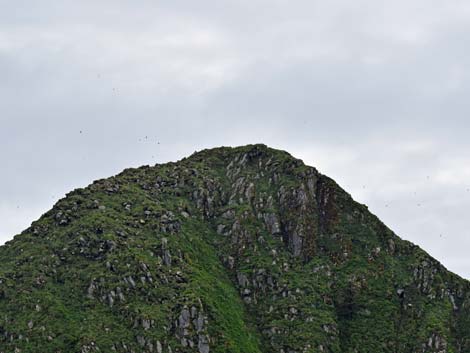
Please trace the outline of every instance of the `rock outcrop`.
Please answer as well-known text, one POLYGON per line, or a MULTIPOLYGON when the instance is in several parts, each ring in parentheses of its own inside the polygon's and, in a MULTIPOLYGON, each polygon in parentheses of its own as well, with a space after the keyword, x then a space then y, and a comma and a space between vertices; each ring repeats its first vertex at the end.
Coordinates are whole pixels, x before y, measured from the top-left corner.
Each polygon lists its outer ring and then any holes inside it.
POLYGON ((313 352, 470 353, 470 284, 453 274, 415 245, 401 239, 332 180, 286 153, 259 144, 236 148, 221 148, 202 151, 178 162, 126 170, 114 177, 97 181, 85 188, 72 191, 25 231, 0 248, 0 353, 21 352, 115 352, 119 353, 236 352, 294 353, 313 352))

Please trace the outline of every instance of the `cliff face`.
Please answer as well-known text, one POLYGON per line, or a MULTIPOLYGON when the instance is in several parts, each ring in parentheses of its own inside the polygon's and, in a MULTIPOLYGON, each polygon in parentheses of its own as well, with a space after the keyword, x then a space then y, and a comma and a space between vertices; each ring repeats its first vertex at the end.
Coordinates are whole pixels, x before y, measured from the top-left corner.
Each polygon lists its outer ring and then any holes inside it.
POLYGON ((72 191, 28 229, 0 248, 0 352, 78 352, 201 352, 277 352, 281 353, 320 352, 455 352, 470 353, 470 284, 452 273, 416 246, 400 239, 362 205, 357 203, 332 180, 284 152, 270 149, 262 144, 235 148, 221 148, 202 151, 178 162, 126 170, 117 176, 95 182, 86 188, 72 191))

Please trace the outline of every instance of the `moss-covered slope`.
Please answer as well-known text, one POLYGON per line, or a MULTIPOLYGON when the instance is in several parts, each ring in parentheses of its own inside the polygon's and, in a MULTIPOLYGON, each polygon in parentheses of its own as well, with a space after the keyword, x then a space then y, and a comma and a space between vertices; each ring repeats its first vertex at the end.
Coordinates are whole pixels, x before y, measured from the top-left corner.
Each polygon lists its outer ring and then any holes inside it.
POLYGON ((470 352, 470 284, 451 273, 418 247, 399 238, 362 205, 357 203, 333 181, 284 152, 257 145, 236 148, 221 148, 202 151, 178 162, 126 170, 117 176, 95 182, 86 188, 72 191, 28 229, 0 248, 0 352, 82 353, 91 352, 201 352, 279 353, 322 352, 395 352, 470 352))

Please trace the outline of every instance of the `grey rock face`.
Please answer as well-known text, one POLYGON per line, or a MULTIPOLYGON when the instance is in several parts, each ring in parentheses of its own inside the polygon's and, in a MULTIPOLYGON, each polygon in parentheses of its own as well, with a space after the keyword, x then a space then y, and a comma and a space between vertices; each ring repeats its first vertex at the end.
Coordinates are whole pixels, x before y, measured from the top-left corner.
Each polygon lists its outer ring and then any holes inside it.
POLYGON ((200 353, 209 353, 210 350, 209 345, 209 339, 207 335, 199 335, 198 338, 198 349, 200 353))
POLYGON ((280 224, 278 217, 273 213, 266 213, 268 214, 264 214, 264 220, 269 232, 273 235, 277 235, 281 233, 280 224))
POLYGON ((289 245, 293 252, 294 256, 300 256, 302 252, 303 238, 296 232, 298 231, 294 231, 289 238, 289 245))
POLYGON ((179 327, 181 328, 185 328, 189 327, 190 319, 190 313, 188 309, 186 308, 184 308, 181 313, 179 317, 179 327))

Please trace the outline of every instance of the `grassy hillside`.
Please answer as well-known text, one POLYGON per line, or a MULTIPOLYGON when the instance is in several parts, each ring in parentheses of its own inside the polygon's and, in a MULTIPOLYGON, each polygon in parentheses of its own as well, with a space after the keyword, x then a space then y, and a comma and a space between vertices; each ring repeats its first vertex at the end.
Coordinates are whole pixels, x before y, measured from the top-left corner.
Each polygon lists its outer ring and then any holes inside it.
POLYGON ((238 352, 243 353, 346 352, 350 353, 470 352, 470 284, 451 273, 417 246, 400 239, 362 205, 357 203, 332 180, 284 152, 256 144, 237 148, 220 148, 202 151, 178 162, 126 170, 117 176, 95 182, 86 188, 74 190, 22 233, 0 248, 0 353, 21 352, 81 352, 238 352))

